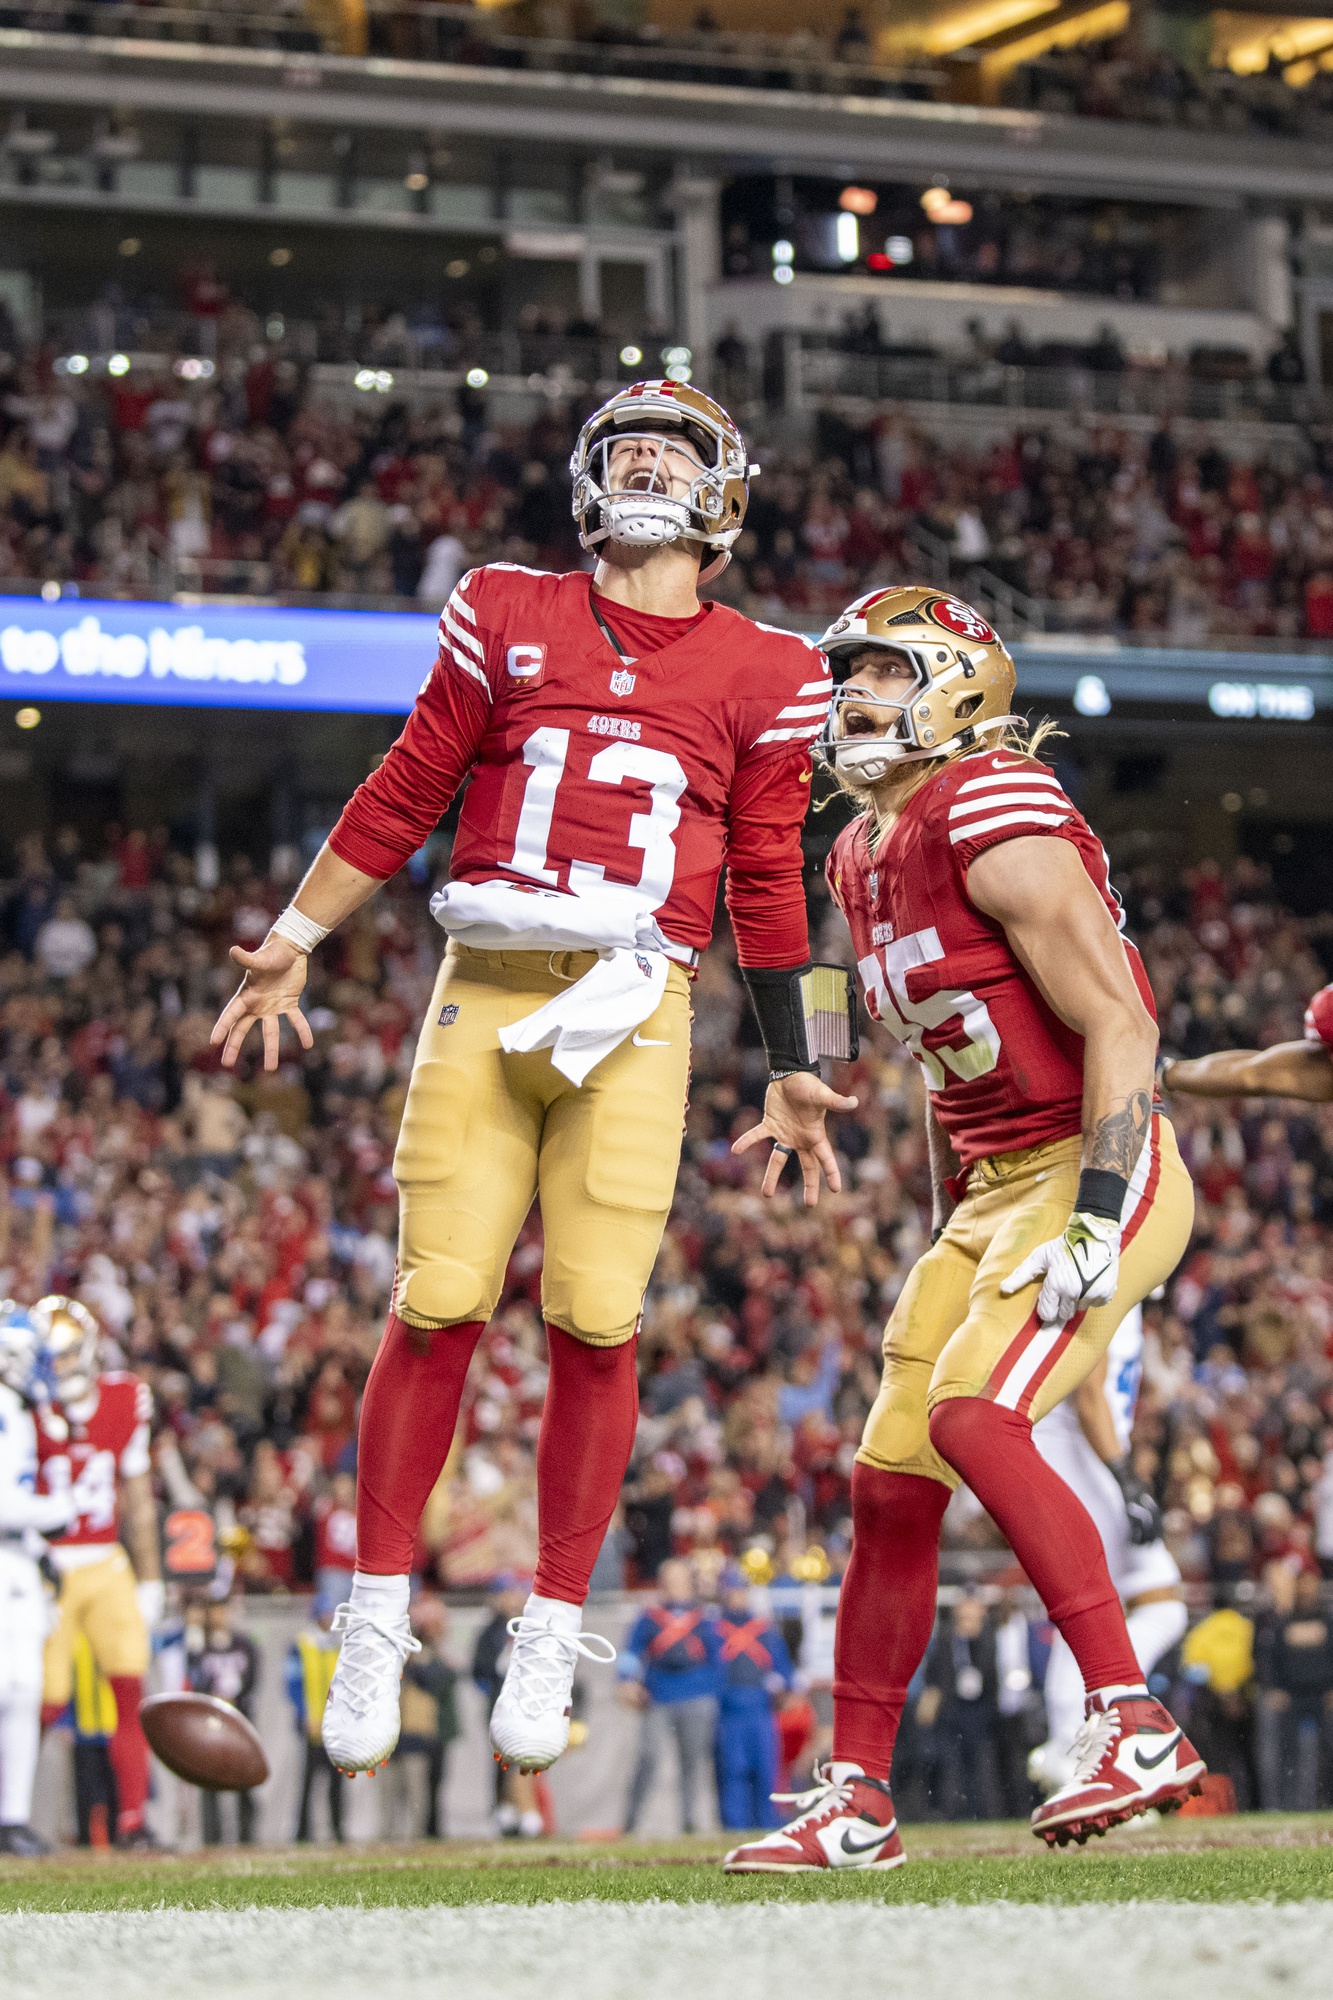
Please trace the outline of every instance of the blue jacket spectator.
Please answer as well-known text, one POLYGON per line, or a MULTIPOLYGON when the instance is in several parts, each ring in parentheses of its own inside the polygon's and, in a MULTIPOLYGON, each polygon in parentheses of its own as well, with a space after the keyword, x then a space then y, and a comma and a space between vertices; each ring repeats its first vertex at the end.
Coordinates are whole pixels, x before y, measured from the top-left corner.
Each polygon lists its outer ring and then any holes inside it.
POLYGON ((728 1830, 781 1825, 783 1815, 771 1802, 780 1762, 773 1702, 791 1689, 795 1671, 781 1630, 767 1614, 753 1612, 749 1584, 740 1569, 728 1568, 721 1577, 722 1607, 719 1619, 721 1687, 716 1754, 720 1816, 728 1830))
POLYGON ((663 1599, 637 1619, 620 1654, 618 1673, 625 1699, 642 1712, 639 1752, 627 1800, 625 1831, 634 1831, 651 1789, 666 1738, 674 1738, 679 1759, 682 1831, 694 1831, 697 1784, 714 1750, 721 1677, 722 1634, 717 1621, 695 1601, 693 1574, 688 1564, 672 1558, 661 1565, 659 1577, 663 1599))

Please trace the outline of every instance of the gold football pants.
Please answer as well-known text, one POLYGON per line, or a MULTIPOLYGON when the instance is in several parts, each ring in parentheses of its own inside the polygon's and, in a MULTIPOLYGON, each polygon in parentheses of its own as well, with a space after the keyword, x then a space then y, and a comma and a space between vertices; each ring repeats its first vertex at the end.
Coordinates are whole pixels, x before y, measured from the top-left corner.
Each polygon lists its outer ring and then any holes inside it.
POLYGON ((1062 1233, 1072 1210, 1081 1168, 1082 1139, 1075 1137, 978 1162, 970 1172, 965 1195, 937 1243, 918 1261, 908 1278, 885 1331, 882 1386, 865 1426, 858 1459, 882 1469, 917 1474, 957 1487, 959 1477, 934 1449, 928 1435, 929 1414, 936 1404, 949 1398, 984 1397, 1038 1422, 1088 1375, 1127 1312, 1170 1276, 1188 1244, 1193 1218, 1193 1189, 1168 1120, 1156 1113, 1130 1183, 1122 1230, 1118 1288, 1110 1304, 1074 1315, 1064 1327, 1040 1325, 1035 1308, 1039 1280, 1006 1299, 999 1286, 1033 1249, 1062 1233))
POLYGON ((85 1636, 97 1667, 105 1678, 146 1675, 150 1657, 150 1643, 135 1591, 136 1578, 126 1551, 118 1545, 108 1548, 105 1559, 67 1571, 62 1575, 58 1621, 46 1640, 43 1668, 43 1703, 64 1706, 73 1693, 73 1650, 79 1634, 85 1636))
POLYGON ((532 1013, 596 962, 593 952, 482 952, 450 941, 421 1033, 393 1165, 401 1206, 395 1311, 412 1326, 432 1327, 488 1318, 499 1300, 510 1254, 536 1195, 545 1231, 541 1306, 547 1320, 593 1345, 618 1345, 633 1336, 673 1196, 681 1145, 689 1068, 689 981, 683 966, 671 964, 662 1001, 654 1014, 575 1086, 553 1066, 549 1050, 506 1054, 497 1031, 532 1013))

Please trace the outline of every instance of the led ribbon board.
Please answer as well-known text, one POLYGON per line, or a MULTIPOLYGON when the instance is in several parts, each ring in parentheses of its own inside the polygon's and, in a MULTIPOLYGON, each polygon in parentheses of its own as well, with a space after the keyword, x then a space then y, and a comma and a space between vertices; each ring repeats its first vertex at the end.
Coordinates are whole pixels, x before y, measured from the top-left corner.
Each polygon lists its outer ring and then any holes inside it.
POLYGON ((49 603, 37 596, 0 596, 0 696, 28 701, 70 700, 257 709, 407 713, 432 666, 438 649, 437 617, 430 614, 297 609, 237 604, 199 606, 66 598, 49 603))

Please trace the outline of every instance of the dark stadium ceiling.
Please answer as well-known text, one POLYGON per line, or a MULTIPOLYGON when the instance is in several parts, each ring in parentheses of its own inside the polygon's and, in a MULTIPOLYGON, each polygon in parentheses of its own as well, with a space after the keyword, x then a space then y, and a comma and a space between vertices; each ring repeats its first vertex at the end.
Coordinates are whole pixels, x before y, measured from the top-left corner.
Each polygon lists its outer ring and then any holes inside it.
POLYGON ((459 65, 286 55, 281 52, 84 42, 4 28, 0 32, 0 89, 11 106, 83 106, 263 119, 279 116, 309 124, 437 132, 441 135, 639 149, 688 162, 688 172, 731 172, 743 167, 914 178, 967 173, 977 184, 1099 192, 1228 207, 1242 201, 1333 201, 1333 161, 1326 148, 1261 137, 1153 128, 1149 145, 1138 127, 976 106, 782 94, 735 87, 478 69, 459 65))

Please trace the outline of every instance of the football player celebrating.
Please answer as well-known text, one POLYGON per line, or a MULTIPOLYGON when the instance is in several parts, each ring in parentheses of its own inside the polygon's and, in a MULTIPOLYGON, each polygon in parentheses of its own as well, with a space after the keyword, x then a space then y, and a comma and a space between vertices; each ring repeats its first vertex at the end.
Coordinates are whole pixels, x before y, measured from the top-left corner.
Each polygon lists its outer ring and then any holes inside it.
POLYGON ((1049 1841, 1080 1840, 1152 1805, 1176 1805, 1200 1782, 1204 1767, 1165 1709, 1149 1698, 1093 1520, 1033 1445, 1032 1426, 1088 1374, 1129 1309, 1172 1272, 1190 1237, 1194 1195, 1168 1123, 1153 1107, 1156 1030, 1145 972, 1123 937, 1103 850, 1013 717, 1014 664, 990 627, 971 607, 926 588, 880 589, 855 602, 821 639, 840 679, 824 753, 865 811, 837 837, 828 864, 830 886, 850 925, 869 1011, 909 1047, 924 1074, 936 1206, 934 1244, 911 1271, 885 1332, 883 1383, 866 1425, 852 1479, 853 1547, 837 1622, 832 1755, 794 1823, 727 1857, 733 1871, 893 1866, 903 1859, 888 1789, 893 1746, 909 1683, 932 1637, 941 1521, 952 1490, 964 1479, 1000 1527, 1076 1658, 1088 1695, 1071 1778, 1033 1816, 1034 1831, 1049 1841))
POLYGON ((0 1304, 0 1599, 4 1604, 0 1623, 0 1854, 31 1858, 50 1851, 29 1824, 40 1737, 43 1650, 47 1632, 49 1599, 40 1574, 41 1536, 68 1526, 78 1505, 70 1494, 43 1495, 36 1492, 37 1439, 32 1410, 39 1404, 39 1331, 32 1315, 8 1300, 0 1304))
MULTIPOLYGON (((1135 1474, 1129 1457, 1144 1345, 1141 1308, 1135 1306, 1118 1326, 1105 1354, 1073 1392, 1032 1429, 1040 1453, 1077 1495, 1097 1527, 1106 1555, 1109 1573, 1123 1603, 1130 1640, 1144 1680, 1187 1629, 1181 1573, 1163 1538, 1161 1515, 1150 1489, 1135 1474)), ((1049 1738, 1032 1752, 1028 1772, 1043 1791, 1056 1791, 1072 1777, 1072 1750, 1084 1713, 1085 1689, 1078 1667, 1064 1639, 1056 1634, 1043 1686, 1049 1738)))
POLYGON ((272 1067, 283 1015, 310 1046, 299 1005, 309 952, 420 847, 469 773, 448 883, 431 905, 450 940, 420 1039, 395 1157, 401 1225, 394 1305, 366 1388, 360 1417, 356 1571, 322 1735, 332 1761, 347 1773, 380 1765, 396 1743, 414 1532, 450 1446, 470 1357, 499 1297, 510 1252, 535 1195, 544 1221, 543 1305, 551 1366, 538 1452, 539 1562, 490 1727, 495 1755, 520 1769, 542 1770, 566 1747, 574 1665, 607 1642, 581 1638, 581 1606, 630 1453, 637 1413, 635 1341, 642 1299, 674 1192, 689 1060, 689 970, 710 938, 719 870, 726 861, 728 906, 771 1066, 766 1126, 802 1167, 807 1202, 839 1175, 823 1126, 826 1109, 844 1107, 808 1061, 795 981, 809 964, 800 847, 814 743, 829 710, 830 669, 814 646, 698 598, 741 530, 751 470, 741 435, 723 409, 689 385, 645 381, 618 393, 582 427, 571 463, 574 511, 596 572, 553 575, 499 563, 469 572, 441 616, 439 656, 400 738, 349 804, 297 893, 258 952, 233 951, 246 976, 213 1033, 229 1065, 256 1021, 272 1067))
POLYGON ((1304 1018, 1304 1040, 1279 1044, 1264 1050, 1222 1050, 1196 1059, 1167 1059, 1161 1064, 1160 1079, 1164 1090, 1206 1097, 1285 1097, 1312 1102, 1333 1101, 1333 984, 1320 989, 1311 999, 1304 1018))
POLYGON ((65 1707, 73 1692, 73 1647, 81 1633, 116 1699, 118 1723, 108 1751, 116 1783, 118 1845, 151 1845, 145 1817, 148 1794, 148 1750, 138 1713, 150 1657, 150 1628, 161 1621, 164 1595, 149 1455, 151 1396, 147 1384, 122 1371, 99 1372, 100 1331, 89 1308, 67 1297, 51 1295, 32 1308, 42 1339, 41 1358, 54 1402, 41 1411, 38 1426, 39 1485, 47 1494, 73 1497, 78 1510, 70 1524, 50 1539, 51 1556, 62 1578, 58 1622, 46 1645, 43 1708, 48 1717, 65 1707), (120 1542, 122 1523, 130 1552, 120 1542))

